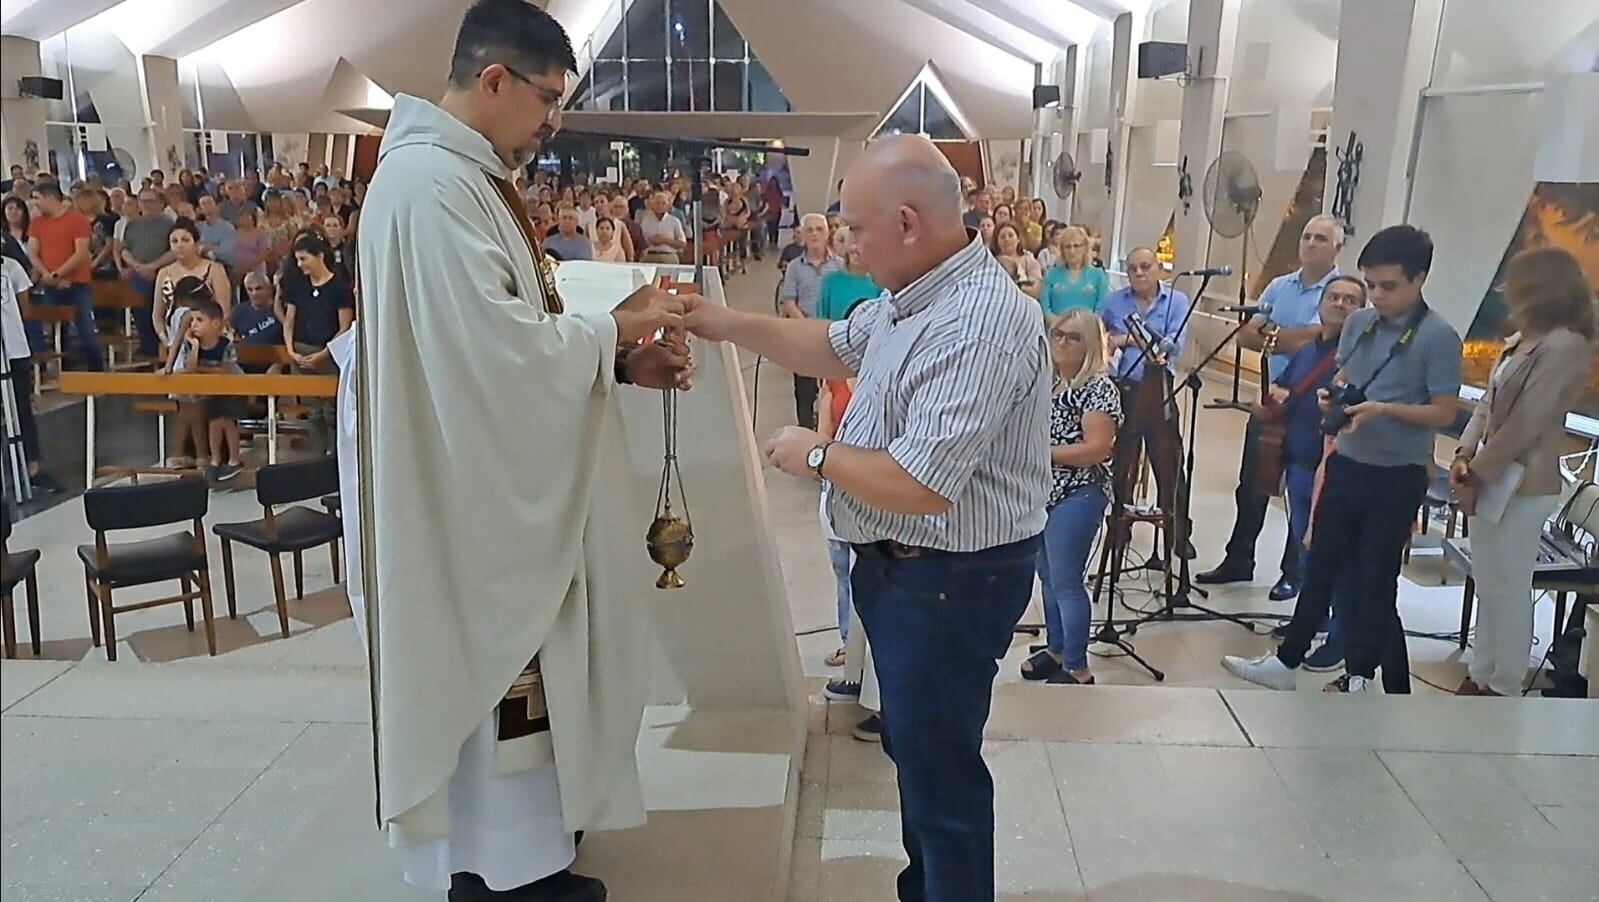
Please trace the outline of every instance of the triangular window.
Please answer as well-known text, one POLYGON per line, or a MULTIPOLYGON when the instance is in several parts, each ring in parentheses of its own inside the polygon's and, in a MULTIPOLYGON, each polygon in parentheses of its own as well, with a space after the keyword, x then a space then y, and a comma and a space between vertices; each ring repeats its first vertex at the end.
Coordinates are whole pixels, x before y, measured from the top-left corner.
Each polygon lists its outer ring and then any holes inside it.
POLYGON ((582 48, 579 60, 589 59, 588 67, 567 103, 568 110, 734 112, 789 112, 792 106, 738 29, 715 0, 605 0, 610 7, 602 17, 600 26, 582 48))
POLYGON ((902 94, 898 102, 873 133, 872 137, 894 134, 921 134, 933 140, 972 140, 972 133, 965 124, 965 119, 953 108, 953 102, 929 62, 902 94))

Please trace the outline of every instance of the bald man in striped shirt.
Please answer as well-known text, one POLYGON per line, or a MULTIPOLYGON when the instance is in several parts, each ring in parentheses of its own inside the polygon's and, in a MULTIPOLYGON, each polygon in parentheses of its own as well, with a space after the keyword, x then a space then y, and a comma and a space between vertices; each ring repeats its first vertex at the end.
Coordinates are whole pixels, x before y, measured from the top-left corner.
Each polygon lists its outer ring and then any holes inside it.
POLYGON ((703 338, 736 342, 799 374, 859 381, 835 442, 798 426, 781 429, 765 447, 771 462, 788 474, 822 480, 832 527, 858 554, 852 577, 854 602, 870 641, 881 691, 884 749, 897 765, 904 843, 910 862, 899 878, 899 899, 968 902, 994 898, 993 783, 980 752, 994 674, 1032 593, 1034 565, 1050 487, 1048 434, 1049 368, 1040 307, 1024 295, 961 220, 959 178, 933 143, 917 136, 897 136, 872 143, 851 168, 844 185, 841 208, 869 273, 887 292, 838 322, 745 314, 690 297, 684 324, 703 338))

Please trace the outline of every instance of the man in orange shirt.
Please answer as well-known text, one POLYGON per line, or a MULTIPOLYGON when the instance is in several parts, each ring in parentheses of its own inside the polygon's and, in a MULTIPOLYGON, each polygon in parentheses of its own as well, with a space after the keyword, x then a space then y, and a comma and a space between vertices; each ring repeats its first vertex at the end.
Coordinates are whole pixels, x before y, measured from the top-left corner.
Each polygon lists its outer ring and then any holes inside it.
POLYGON ((39 260, 43 270, 37 286, 45 303, 74 307, 76 313, 74 326, 83 360, 89 370, 104 371, 104 361, 93 314, 90 283, 92 222, 66 201, 57 182, 41 183, 36 190, 41 216, 32 223, 30 234, 37 240, 39 260))

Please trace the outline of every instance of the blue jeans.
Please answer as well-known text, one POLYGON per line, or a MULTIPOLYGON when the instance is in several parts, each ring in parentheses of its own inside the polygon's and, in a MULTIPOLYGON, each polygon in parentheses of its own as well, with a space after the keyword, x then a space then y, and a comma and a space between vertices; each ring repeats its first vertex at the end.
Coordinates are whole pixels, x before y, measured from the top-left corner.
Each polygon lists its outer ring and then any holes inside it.
POLYGON ((140 353, 153 358, 159 351, 159 340, 153 324, 154 283, 131 272, 126 276, 130 286, 144 302, 143 306, 135 310, 133 314, 134 325, 139 337, 139 347, 140 353))
POLYGON ((881 694, 884 750, 896 764, 904 845, 910 862, 898 877, 898 898, 907 902, 968 902, 995 898, 993 780, 981 754, 983 728, 988 717, 997 660, 1007 652, 1014 627, 1030 601, 1039 537, 971 553, 928 553, 921 557, 889 558, 875 545, 858 546, 852 581, 854 604, 869 638, 881 694))
POLYGON ((1042 586, 1048 651, 1060 658, 1066 670, 1080 671, 1088 668, 1087 651, 1091 604, 1084 581, 1087 559, 1109 500, 1100 487, 1091 485, 1075 489, 1049 510, 1042 548, 1037 559, 1037 572, 1042 586))
POLYGON ((75 313, 73 327, 80 351, 88 368, 95 371, 104 371, 105 365, 92 306, 92 296, 88 283, 74 283, 66 288, 40 287, 41 300, 47 304, 73 307, 75 313))
MULTIPOLYGON (((1301 563, 1298 573, 1304 574, 1310 551, 1303 544, 1310 524, 1316 467, 1290 463, 1285 467, 1285 482, 1289 511, 1289 528, 1288 547, 1298 549, 1301 563)), ((1342 588, 1335 590, 1330 613, 1323 627, 1328 633, 1327 643, 1341 649, 1342 635, 1337 615, 1342 588)))
POLYGON ((834 573, 837 585, 837 621, 841 642, 847 642, 851 613, 851 594, 850 577, 852 549, 848 543, 832 539, 828 540, 830 562, 834 573))

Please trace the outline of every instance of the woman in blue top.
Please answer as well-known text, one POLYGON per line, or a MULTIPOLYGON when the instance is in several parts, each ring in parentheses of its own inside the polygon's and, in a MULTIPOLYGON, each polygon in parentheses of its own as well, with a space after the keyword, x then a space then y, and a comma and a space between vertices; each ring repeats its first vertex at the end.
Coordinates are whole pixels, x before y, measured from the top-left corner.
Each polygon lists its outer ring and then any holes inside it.
POLYGON ((1091 265, 1088 236, 1085 230, 1077 226, 1071 226, 1058 232, 1058 255, 1054 264, 1046 271, 1040 296, 1040 301, 1046 314, 1058 316, 1073 308, 1083 307, 1096 312, 1108 292, 1108 280, 1104 270, 1091 265))
POLYGON ((816 310, 816 317, 825 320, 837 320, 847 318, 849 310, 859 301, 877 298, 882 292, 867 273, 848 227, 841 227, 834 233, 834 240, 843 252, 844 268, 828 273, 822 280, 816 310))

